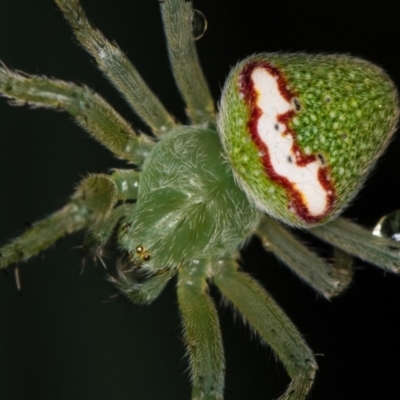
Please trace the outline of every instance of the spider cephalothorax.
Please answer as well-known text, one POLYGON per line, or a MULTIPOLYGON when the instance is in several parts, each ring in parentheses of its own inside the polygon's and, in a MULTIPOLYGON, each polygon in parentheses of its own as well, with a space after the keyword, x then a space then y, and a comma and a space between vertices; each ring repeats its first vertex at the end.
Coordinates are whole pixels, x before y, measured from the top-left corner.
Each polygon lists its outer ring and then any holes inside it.
POLYGON ((280 399, 303 400, 310 390, 317 367, 314 355, 294 325, 258 282, 240 269, 237 261, 239 248, 253 235, 322 296, 329 298, 343 291, 351 279, 351 256, 356 256, 392 272, 397 272, 400 265, 400 245, 384 238, 375 237, 368 231, 337 216, 354 197, 394 132, 398 116, 398 97, 392 81, 381 69, 368 62, 347 56, 269 53, 252 56, 240 62, 228 76, 217 113, 198 62, 192 33, 193 15, 192 3, 182 0, 160 1, 171 64, 176 82, 186 104, 189 124, 181 125, 168 113, 121 51, 88 22, 78 0, 56 0, 80 42, 96 60, 100 68, 151 130, 152 135, 140 135, 99 96, 86 87, 42 77, 19 74, 4 67, 0 67, 0 92, 17 102, 66 110, 85 129, 118 157, 134 164, 135 168, 88 176, 83 180, 65 207, 34 225, 14 241, 0 249, 0 268, 36 255, 67 234, 83 229, 87 231, 84 247, 98 255, 113 235, 127 259, 118 268, 117 276, 109 279, 134 303, 148 303, 155 299, 171 278, 177 275, 177 293, 191 371, 193 400, 218 400, 223 398, 225 361, 217 313, 208 288, 213 283, 284 364, 292 383, 280 399), (303 228, 334 246, 336 258, 332 265, 320 258, 297 240, 282 224, 303 228))

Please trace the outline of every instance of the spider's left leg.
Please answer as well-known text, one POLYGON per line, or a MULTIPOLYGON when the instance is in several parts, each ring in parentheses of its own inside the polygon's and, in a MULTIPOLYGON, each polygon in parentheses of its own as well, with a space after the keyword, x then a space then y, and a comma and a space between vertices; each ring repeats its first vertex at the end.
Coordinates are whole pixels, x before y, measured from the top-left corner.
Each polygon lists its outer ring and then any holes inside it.
POLYGON ((170 60, 176 82, 186 104, 188 116, 193 124, 210 125, 215 125, 215 112, 214 103, 199 62, 194 42, 192 27, 193 10, 191 1, 179 0, 165 0, 160 1, 170 60))
POLYGON ((131 161, 136 164, 141 165, 153 144, 151 139, 143 135, 137 135, 126 121, 101 97, 86 87, 82 87, 71 83, 39 76, 29 76, 10 70, 4 66, 0 66, 0 94, 14 100, 19 104, 65 110, 89 133, 118 157, 131 161))
POLYGON ((100 31, 93 27, 88 20, 80 4, 79 0, 56 0, 57 4, 73 29, 76 36, 82 45, 95 59, 100 69, 124 97, 132 108, 143 120, 151 128, 153 133, 157 135, 169 130, 175 126, 174 119, 166 110, 162 104, 141 77, 136 69, 130 62, 125 55, 116 44, 109 42, 100 31))
POLYGON ((232 259, 220 259, 213 267, 213 281, 225 297, 230 301, 249 324, 258 334, 262 341, 269 345, 284 365, 288 374, 292 380, 288 388, 278 400, 304 400, 312 385, 317 368, 314 356, 301 335, 293 324, 267 292, 262 287, 258 282, 247 274, 239 270, 237 263, 232 259))
POLYGON ((117 201, 117 191, 116 186, 109 176, 105 175, 90 175, 82 181, 68 203, 60 210, 52 214, 46 218, 34 224, 21 235, 10 243, 0 248, 0 269, 7 267, 7 266, 29 258, 36 255, 49 247, 62 237, 85 228, 90 229, 100 224, 109 217, 117 201))
POLYGON ((220 328, 217 313, 213 302, 208 293, 207 276, 207 260, 194 260, 188 265, 182 265, 179 270, 178 287, 178 300, 183 322, 185 341, 190 361, 192 386, 192 400, 222 400, 223 396, 225 363, 220 328))
POLYGON ((327 223, 321 226, 310 229, 309 232, 321 239, 341 249, 346 252, 363 260, 371 263, 388 271, 396 273, 400 273, 400 243, 387 238, 374 236, 371 231, 364 228, 343 218, 338 218, 335 220, 327 223))
POLYGON ((346 253, 335 248, 335 259, 332 265, 327 264, 325 261, 312 252, 285 228, 279 223, 268 216, 264 215, 257 229, 256 233, 260 238, 266 250, 271 251, 302 279, 319 293, 325 297, 330 298, 340 293, 346 289, 352 278, 352 257, 346 253))

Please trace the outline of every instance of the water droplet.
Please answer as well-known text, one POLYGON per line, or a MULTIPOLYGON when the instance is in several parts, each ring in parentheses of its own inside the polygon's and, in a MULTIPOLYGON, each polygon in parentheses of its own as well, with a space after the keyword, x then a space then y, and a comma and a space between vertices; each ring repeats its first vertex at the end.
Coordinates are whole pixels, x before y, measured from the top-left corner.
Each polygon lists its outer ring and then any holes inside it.
POLYGON ((191 19, 192 25, 192 33, 194 37, 194 40, 199 40, 205 33, 207 29, 208 25, 207 20, 203 13, 198 10, 194 9, 192 15, 191 19))
POLYGON ((374 228, 372 233, 376 236, 389 238, 397 242, 400 242, 400 209, 390 213, 382 217, 374 228))

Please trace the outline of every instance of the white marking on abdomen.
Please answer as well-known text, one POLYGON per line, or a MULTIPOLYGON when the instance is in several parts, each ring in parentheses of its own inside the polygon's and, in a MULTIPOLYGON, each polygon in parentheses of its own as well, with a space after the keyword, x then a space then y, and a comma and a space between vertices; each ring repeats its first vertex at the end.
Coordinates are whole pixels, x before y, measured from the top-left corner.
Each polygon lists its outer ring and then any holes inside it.
POLYGON ((270 161, 273 169, 275 173, 287 179, 302 196, 305 205, 311 215, 318 216, 323 214, 326 210, 328 206, 328 192, 321 184, 318 178, 318 174, 321 164, 319 160, 312 161, 303 166, 296 164, 297 156, 293 150, 293 136, 286 132, 287 127, 278 120, 278 116, 293 110, 293 105, 284 98, 279 89, 277 79, 264 68, 255 68, 251 75, 255 90, 258 96, 256 103, 263 113, 258 120, 257 127, 258 134, 261 140, 268 149, 270 161))

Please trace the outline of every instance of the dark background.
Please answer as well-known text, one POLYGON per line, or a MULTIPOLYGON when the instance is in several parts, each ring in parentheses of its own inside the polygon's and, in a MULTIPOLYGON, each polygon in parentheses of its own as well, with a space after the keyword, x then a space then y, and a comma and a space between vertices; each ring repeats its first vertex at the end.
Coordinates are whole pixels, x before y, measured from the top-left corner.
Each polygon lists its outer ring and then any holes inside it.
MULTIPOLYGON (((42 399, 87 399, 188 400, 191 396, 173 284, 149 307, 134 306, 122 301, 104 302, 117 291, 106 281, 104 268, 89 263, 80 277, 82 254, 79 249, 82 237, 78 234, 63 240, 42 255, 21 266, 22 298, 17 293, 11 267, 7 275, 0 273, 0 399, 13 400, 42 399)), ((252 241, 244 252, 245 268, 261 281, 296 324, 318 357, 320 369, 311 397, 316 400, 374 399, 379 400, 399 398, 400 347, 399 343, 400 279, 357 260, 354 283, 345 294, 330 302, 318 298, 269 254, 264 253, 256 241, 252 241)), ((249 54, 264 51, 344 52, 363 57, 383 66, 400 86, 400 38, 399 27, 400 3, 390 0, 367 2, 352 0, 262 2, 253 0, 231 2, 197 0, 194 5, 208 17, 209 30, 198 43, 201 61, 216 99, 230 67, 249 54)), ((10 107, 3 98, 0 103, 0 243, 22 232, 26 225, 61 207, 78 181, 89 172, 106 172, 109 168, 122 165, 78 128, 66 114, 45 110, 29 110, 23 107, 10 107)), ((96 89, 136 126, 144 128, 97 70, 89 57, 72 39, 71 32, 51 0, 1 0, 0 23, 0 59, 13 68, 88 84, 96 89)), ((83 4, 92 21, 110 38, 126 51, 146 80, 171 111, 183 119, 183 106, 175 88, 168 66, 157 0, 85 0, 83 4)), ((289 381, 269 350, 257 343, 239 321, 233 322, 230 309, 220 308, 227 361, 226 400, 277 398, 289 381)), ((383 215, 400 207, 399 140, 395 139, 364 188, 345 215, 369 228, 383 215)))

